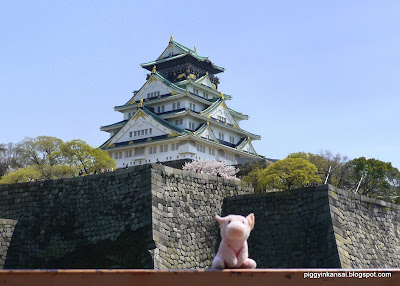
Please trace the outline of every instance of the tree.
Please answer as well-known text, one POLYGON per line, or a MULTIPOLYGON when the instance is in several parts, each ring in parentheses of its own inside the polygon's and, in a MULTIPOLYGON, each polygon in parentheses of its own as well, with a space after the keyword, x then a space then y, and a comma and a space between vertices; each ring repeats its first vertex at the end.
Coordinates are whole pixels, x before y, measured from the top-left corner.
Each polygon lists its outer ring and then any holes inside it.
POLYGON ((59 162, 57 162, 57 157, 52 154, 60 150, 60 146, 64 143, 61 139, 55 137, 45 136, 39 136, 35 138, 26 138, 22 141, 21 146, 23 156, 31 161, 31 164, 39 165, 54 165, 59 162))
POLYGON ((16 144, 12 143, 5 144, 3 143, 0 147, 0 177, 12 171, 28 166, 29 164, 28 160, 23 156, 22 151, 21 144, 19 143, 16 144))
POLYGON ((255 160, 251 162, 246 164, 240 165, 240 170, 237 174, 237 176, 242 177, 242 181, 252 184, 252 185, 256 192, 260 192, 262 190, 261 189, 258 185, 258 178, 260 174, 264 169, 272 164, 272 162, 268 160, 264 159, 260 160, 255 160))
POLYGON ((318 175, 318 170, 316 166, 307 160, 303 158, 288 158, 281 160, 274 163, 262 171, 259 177, 258 183, 260 187, 264 190, 269 189, 275 189, 290 190, 298 188, 305 187, 321 183, 321 179, 318 175))
POLYGON ((115 161, 109 157, 108 153, 98 148, 93 148, 85 142, 81 140, 73 140, 65 143, 59 138, 47 136, 39 136, 36 138, 25 138, 21 143, 15 144, 10 143, 7 145, 4 144, 0 145, 0 171, 7 175, 2 177, 1 183, 8 183, 25 182, 28 178, 37 179, 53 179, 71 177, 80 169, 85 170, 86 174, 92 173, 96 169, 116 167, 115 161))
POLYGON ((60 151, 54 153, 52 156, 62 159, 66 164, 75 168, 84 170, 87 175, 97 169, 106 168, 110 167, 115 168, 116 164, 114 160, 109 157, 108 153, 98 148, 94 148, 82 140, 72 140, 61 144, 60 151))
POLYGON ((293 153, 289 154, 288 158, 303 158, 314 164, 318 168, 318 173, 323 183, 327 179, 327 183, 340 188, 345 188, 348 178, 350 174, 350 170, 348 165, 346 165, 348 159, 346 156, 342 156, 340 153, 334 155, 329 151, 321 151, 321 153, 317 154, 301 152, 293 153))
POLYGON ((213 159, 202 159, 190 162, 186 162, 182 169, 194 172, 219 176, 229 179, 234 179, 239 180, 235 175, 239 170, 233 166, 229 165, 224 161, 217 161, 213 159))
POLYGON ((259 183, 259 178, 264 169, 260 167, 255 167, 255 168, 242 178, 242 181, 252 184, 253 187, 256 192, 262 192, 262 188, 260 184, 259 183))
POLYGON ((9 184, 16 183, 25 182, 31 179, 41 178, 41 174, 39 170, 38 171, 36 166, 27 166, 29 167, 22 168, 17 170, 13 172, 11 172, 1 178, 0 183, 3 184, 9 184))
POLYGON ((351 165, 354 171, 354 177, 356 182, 362 181, 361 182, 358 192, 363 195, 380 196, 387 196, 390 192, 392 186, 390 180, 391 178, 394 188, 397 183, 397 176, 398 170, 389 163, 374 159, 366 159, 365 157, 361 157, 355 159, 351 161, 351 165))

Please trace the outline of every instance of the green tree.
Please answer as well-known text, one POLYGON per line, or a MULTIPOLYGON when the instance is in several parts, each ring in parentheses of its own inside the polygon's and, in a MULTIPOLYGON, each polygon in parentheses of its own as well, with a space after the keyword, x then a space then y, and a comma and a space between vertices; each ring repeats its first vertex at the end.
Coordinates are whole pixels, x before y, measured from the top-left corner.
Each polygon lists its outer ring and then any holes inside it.
POLYGON ((109 157, 108 153, 98 148, 94 148, 82 140, 72 140, 61 144, 60 151, 56 152, 52 155, 63 160, 66 164, 75 168, 84 170, 87 175, 97 169, 106 168, 110 167, 115 168, 116 164, 114 160, 109 157))
POLYGON ((37 166, 37 170, 40 172, 42 178, 47 179, 58 179, 72 177, 76 174, 76 169, 70 166, 63 164, 59 165, 45 165, 38 167, 37 166))
POLYGON ((5 162, 4 164, 0 164, 0 171, 8 174, 3 176, 0 183, 8 183, 25 182, 28 178, 37 179, 54 179, 74 176, 80 169, 85 170, 86 174, 92 173, 96 169, 107 168, 116 166, 115 161, 109 157, 108 153, 101 150, 102 149, 92 147, 82 140, 73 140, 65 143, 60 139, 48 136, 40 136, 36 138, 25 138, 20 144, 2 144, 0 154, 0 163, 5 162), (6 171, 2 170, 6 167, 6 171))
POLYGON ((359 182, 361 179, 361 183, 358 192, 364 195, 387 197, 391 192, 392 188, 396 188, 397 180, 399 171, 390 164, 376 159, 366 159, 365 157, 361 157, 355 159, 351 161, 351 165, 353 169, 355 182, 359 182))
POLYGON ((240 165, 238 166, 240 169, 237 175, 237 176, 242 178, 241 180, 248 183, 252 184, 256 192, 260 192, 262 191, 260 187, 258 185, 258 178, 260 174, 264 169, 272 164, 272 162, 268 160, 264 159, 260 160, 255 160, 249 163, 240 165))
POLYGON ((19 183, 28 181, 28 179, 32 179, 41 178, 41 173, 37 168, 36 166, 27 166, 29 167, 22 168, 17 170, 13 172, 11 172, 1 178, 0 183, 2 184, 6 184, 19 183))
POLYGON ((343 156, 339 153, 334 155, 329 151, 320 152, 322 153, 317 154, 301 152, 293 153, 289 154, 288 158, 302 158, 307 160, 312 163, 316 166, 318 170, 318 174, 323 182, 323 184, 328 177, 327 183, 340 188, 346 188, 347 184, 351 171, 348 165, 346 164, 348 160, 347 156, 343 156))
POLYGON ((321 178, 317 175, 318 170, 316 166, 307 160, 303 158, 287 158, 282 160, 281 160, 274 163, 262 171, 259 177, 258 184, 263 190, 270 189, 275 189, 290 190, 298 188, 305 187, 321 183, 321 178))
POLYGON ((258 193, 263 191, 262 187, 259 183, 259 178, 264 169, 258 166, 256 167, 246 175, 243 178, 242 176, 242 181, 252 184, 253 187, 255 191, 256 192, 258 193))

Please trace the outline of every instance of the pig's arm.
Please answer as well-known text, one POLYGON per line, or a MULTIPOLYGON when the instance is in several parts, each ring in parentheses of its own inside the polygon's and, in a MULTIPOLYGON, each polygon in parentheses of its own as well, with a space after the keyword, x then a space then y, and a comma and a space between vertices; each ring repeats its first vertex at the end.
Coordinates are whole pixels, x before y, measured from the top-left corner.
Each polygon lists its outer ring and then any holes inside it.
POLYGON ((243 247, 239 252, 237 256, 237 267, 241 267, 241 266, 245 261, 248 257, 248 246, 247 241, 245 241, 243 247))
POLYGON ((219 248, 217 255, 222 259, 229 268, 234 268, 240 266, 239 264, 238 266, 238 261, 235 253, 233 249, 228 246, 224 241, 222 241, 219 248))

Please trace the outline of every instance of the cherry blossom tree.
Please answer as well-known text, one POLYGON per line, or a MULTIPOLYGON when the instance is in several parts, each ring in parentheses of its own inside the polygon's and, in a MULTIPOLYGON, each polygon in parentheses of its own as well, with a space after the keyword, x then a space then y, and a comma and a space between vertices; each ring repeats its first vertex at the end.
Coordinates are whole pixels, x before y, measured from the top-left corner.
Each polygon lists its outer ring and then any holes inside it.
POLYGON ((214 175, 223 177, 223 178, 239 180, 236 176, 236 173, 240 170, 233 166, 229 165, 224 161, 217 161, 213 159, 202 159, 190 162, 186 162, 184 166, 183 165, 183 170, 186 170, 198 173, 214 175))

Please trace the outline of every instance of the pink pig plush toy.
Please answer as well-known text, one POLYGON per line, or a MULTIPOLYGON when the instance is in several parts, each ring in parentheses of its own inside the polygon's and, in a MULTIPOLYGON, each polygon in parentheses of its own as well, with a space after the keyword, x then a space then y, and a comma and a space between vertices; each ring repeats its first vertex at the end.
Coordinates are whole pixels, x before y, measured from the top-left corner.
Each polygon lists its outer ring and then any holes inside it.
POLYGON ((247 238, 249 237, 250 233, 254 226, 255 220, 254 214, 252 213, 245 217, 238 215, 229 215, 225 217, 215 216, 220 225, 220 231, 222 239, 216 256, 213 261, 212 266, 213 269, 235 268, 247 268, 252 269, 256 268, 256 262, 248 257, 248 249, 247 238))

